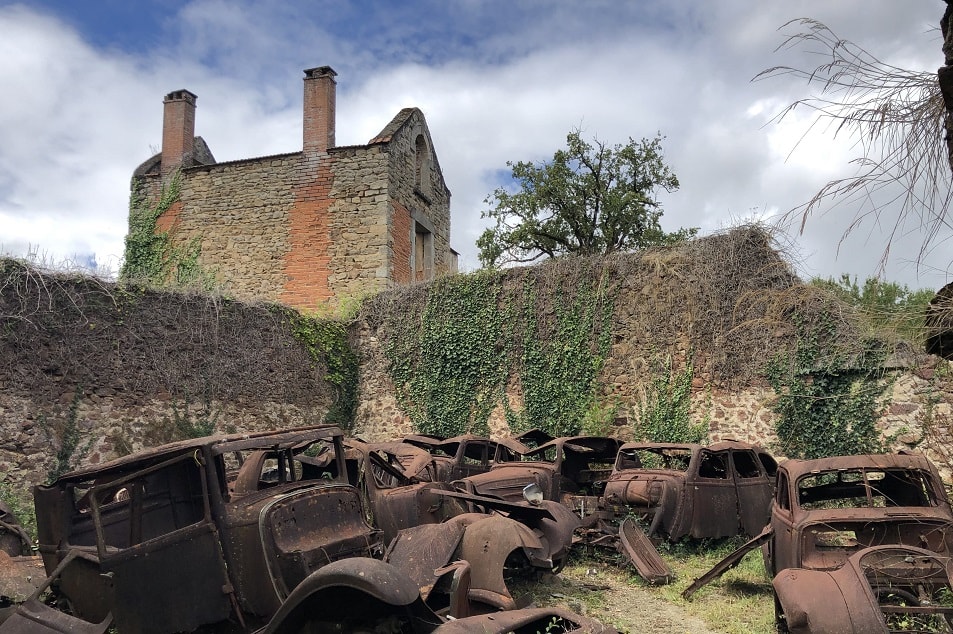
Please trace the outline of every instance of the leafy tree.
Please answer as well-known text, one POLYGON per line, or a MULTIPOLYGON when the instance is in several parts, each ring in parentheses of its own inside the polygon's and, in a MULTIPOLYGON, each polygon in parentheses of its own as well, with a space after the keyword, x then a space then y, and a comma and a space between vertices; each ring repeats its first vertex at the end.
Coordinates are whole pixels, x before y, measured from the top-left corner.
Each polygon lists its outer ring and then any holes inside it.
POLYGON ((626 145, 609 146, 595 138, 589 144, 577 129, 567 135, 567 148, 557 150, 551 162, 539 164, 528 162, 507 163, 520 189, 514 193, 500 187, 483 202, 491 206, 481 216, 495 220, 495 226, 485 231, 477 241, 483 266, 490 267, 505 263, 523 263, 570 253, 585 254, 603 254, 672 243, 694 236, 698 229, 682 229, 673 233, 665 233, 658 224, 663 211, 655 195, 659 188, 672 192, 679 188, 679 180, 663 160, 660 134, 651 140, 636 141, 630 138, 626 145))

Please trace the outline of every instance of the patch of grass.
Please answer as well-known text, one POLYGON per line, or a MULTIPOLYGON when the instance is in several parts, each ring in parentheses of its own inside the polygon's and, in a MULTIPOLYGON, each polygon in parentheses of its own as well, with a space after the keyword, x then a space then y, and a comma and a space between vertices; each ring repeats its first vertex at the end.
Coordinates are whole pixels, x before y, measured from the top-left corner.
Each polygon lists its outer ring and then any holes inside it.
POLYGON ((689 541, 661 547, 663 559, 675 570, 676 582, 666 586, 652 586, 639 577, 620 555, 600 549, 582 549, 572 556, 564 571, 556 577, 544 576, 543 583, 511 584, 511 590, 522 606, 528 603, 542 606, 559 605, 609 624, 623 632, 645 631, 647 617, 654 632, 691 631, 692 625, 687 622, 665 627, 679 616, 703 622, 711 631, 727 634, 775 634, 773 594, 770 581, 764 569, 760 550, 748 554, 737 567, 699 591, 688 602, 681 597, 682 590, 745 541, 738 539, 689 541), (676 614, 654 618, 645 616, 645 611, 669 603, 676 614))
POLYGON ((728 554, 744 543, 744 539, 734 538, 725 540, 704 540, 677 546, 663 556, 675 572, 677 581, 667 586, 647 588, 682 608, 687 612, 705 621, 711 629, 728 634, 773 634, 777 631, 775 626, 773 592, 770 578, 765 570, 760 549, 746 555, 739 565, 697 592, 688 602, 681 597, 681 593, 697 578, 704 574, 728 554))

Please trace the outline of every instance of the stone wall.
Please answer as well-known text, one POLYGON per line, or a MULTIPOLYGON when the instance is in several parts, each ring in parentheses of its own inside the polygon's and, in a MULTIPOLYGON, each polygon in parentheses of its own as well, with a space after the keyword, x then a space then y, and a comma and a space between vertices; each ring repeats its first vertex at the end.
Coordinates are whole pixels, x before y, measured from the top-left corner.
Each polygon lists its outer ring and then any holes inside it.
MULTIPOLYGON (((776 445, 774 403, 776 396, 761 373, 770 351, 780 350, 793 335, 791 325, 774 303, 785 301, 807 302, 799 310, 810 311, 823 307, 823 299, 814 297, 811 287, 804 287, 757 233, 742 232, 695 241, 687 247, 616 256, 605 260, 552 262, 529 268, 502 272, 507 289, 520 289, 526 277, 534 277, 536 286, 557 293, 582 279, 603 280, 614 297, 609 354, 599 377, 601 402, 618 404, 614 433, 629 440, 639 405, 653 376, 653 359, 670 357, 677 371, 691 355, 694 364, 693 405, 695 419, 708 421, 711 440, 737 439, 771 447, 776 445)), ((953 463, 953 368, 950 363, 930 354, 893 360, 886 380, 890 383, 889 401, 879 424, 884 437, 894 440, 894 449, 923 449, 942 466, 953 463)), ((354 428, 366 439, 388 440, 414 431, 413 423, 398 406, 383 347, 389 334, 377 310, 403 315, 404 319, 418 319, 426 305, 427 292, 412 289, 392 291, 355 325, 354 334, 361 357, 360 376, 361 399, 354 428)), ((504 398, 518 412, 523 406, 517 369, 513 372, 504 398)), ((508 435, 501 403, 490 417, 490 428, 495 435, 508 435)), ((539 311, 551 310, 544 299, 539 311)))
POLYGON ((169 232, 175 246, 181 250, 196 241, 201 245, 200 262, 205 271, 214 276, 223 293, 248 301, 278 301, 290 275, 282 265, 292 248, 290 231, 293 207, 296 201, 295 175, 300 168, 302 158, 299 154, 189 168, 181 173, 181 192, 178 202, 158 220, 157 229, 169 232))
POLYGON ((45 479, 63 445, 65 432, 72 424, 82 436, 69 462, 76 466, 104 461, 137 449, 172 440, 177 422, 184 426, 213 422, 217 431, 257 430, 321 423, 335 398, 324 378, 326 368, 314 361, 305 346, 292 335, 288 313, 276 308, 248 305, 211 297, 150 291, 134 287, 120 287, 85 277, 43 274, 13 261, 0 259, 0 316, 4 325, 0 346, 0 468, 5 484, 19 491, 45 479))

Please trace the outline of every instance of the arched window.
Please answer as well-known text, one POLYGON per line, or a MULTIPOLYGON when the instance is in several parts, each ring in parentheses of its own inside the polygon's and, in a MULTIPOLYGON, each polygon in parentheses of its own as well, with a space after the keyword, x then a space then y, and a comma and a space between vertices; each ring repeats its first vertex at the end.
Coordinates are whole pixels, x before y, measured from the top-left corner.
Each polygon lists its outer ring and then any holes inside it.
POLYGON ((416 162, 415 169, 415 188, 423 193, 427 193, 429 189, 430 171, 430 152, 425 138, 423 134, 419 134, 416 138, 415 145, 415 158, 416 162))

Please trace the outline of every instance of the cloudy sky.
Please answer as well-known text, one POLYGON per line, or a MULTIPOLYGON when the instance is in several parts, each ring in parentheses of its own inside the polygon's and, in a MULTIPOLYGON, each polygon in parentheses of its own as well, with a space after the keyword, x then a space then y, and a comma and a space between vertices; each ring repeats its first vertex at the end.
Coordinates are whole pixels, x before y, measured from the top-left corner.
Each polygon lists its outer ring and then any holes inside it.
MULTIPOLYGON (((762 68, 784 64, 806 64, 804 51, 774 52, 785 36, 777 29, 791 19, 809 16, 896 66, 933 72, 942 62, 938 24, 945 5, 939 0, 808 0, 779 2, 660 0, 417 0, 387 1, 197 0, 36 0, 26 3, 0 1, 0 251, 50 264, 72 262, 115 271, 122 256, 131 172, 161 146, 162 97, 182 87, 199 95, 196 128, 219 161, 298 151, 301 146, 302 69, 330 64, 337 72, 337 144, 366 144, 403 106, 420 106, 428 119, 438 159, 452 193, 452 241, 465 271, 479 268, 475 240, 488 224, 481 216, 486 196, 507 180, 507 160, 548 160, 573 128, 612 144, 663 134, 666 160, 679 177, 682 189, 662 197, 665 229, 696 225, 705 234, 753 219, 771 222, 809 199, 828 180, 850 175, 857 152, 848 139, 820 131, 794 147, 809 123, 806 111, 778 125, 770 120, 791 101, 811 95, 811 87, 790 77, 750 82, 762 68)), ((864 222, 844 241, 840 240, 857 208, 845 204, 780 234, 802 276, 876 275, 892 222, 864 222)), ((884 277, 918 288, 937 288, 952 279, 949 231, 920 266, 915 263, 924 233, 912 222, 893 241, 884 277)))

